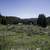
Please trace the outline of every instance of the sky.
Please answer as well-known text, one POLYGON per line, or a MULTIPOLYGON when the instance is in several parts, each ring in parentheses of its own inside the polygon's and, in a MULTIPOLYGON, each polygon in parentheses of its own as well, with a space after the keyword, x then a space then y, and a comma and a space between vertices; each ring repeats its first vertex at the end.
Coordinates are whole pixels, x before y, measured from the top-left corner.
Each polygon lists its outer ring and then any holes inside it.
POLYGON ((5 16, 14 16, 22 18, 37 18, 39 14, 45 14, 47 18, 49 15, 50 17, 50 0, 0 0, 0 14, 4 15, 5 16))

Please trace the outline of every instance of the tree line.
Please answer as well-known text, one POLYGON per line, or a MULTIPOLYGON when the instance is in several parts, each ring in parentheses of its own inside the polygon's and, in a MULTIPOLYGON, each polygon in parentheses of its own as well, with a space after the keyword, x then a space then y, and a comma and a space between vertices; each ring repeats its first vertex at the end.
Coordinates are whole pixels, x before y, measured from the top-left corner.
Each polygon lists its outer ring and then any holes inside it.
POLYGON ((32 18, 26 19, 22 19, 18 17, 8 16, 4 16, 0 15, 0 24, 6 25, 9 24, 16 24, 20 23, 28 25, 33 24, 33 25, 37 25, 42 27, 46 27, 48 23, 47 21, 49 21, 47 19, 49 18, 45 18, 47 17, 43 14, 39 14, 38 18, 32 18))

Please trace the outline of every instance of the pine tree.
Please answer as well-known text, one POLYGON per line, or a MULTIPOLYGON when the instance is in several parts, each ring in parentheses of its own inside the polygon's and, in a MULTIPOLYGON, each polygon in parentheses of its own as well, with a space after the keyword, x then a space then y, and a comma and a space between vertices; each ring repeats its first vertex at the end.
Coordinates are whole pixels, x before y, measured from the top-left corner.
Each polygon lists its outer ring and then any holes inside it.
POLYGON ((46 27, 47 26, 47 22, 46 18, 44 14, 39 14, 37 22, 37 25, 42 27, 46 27))

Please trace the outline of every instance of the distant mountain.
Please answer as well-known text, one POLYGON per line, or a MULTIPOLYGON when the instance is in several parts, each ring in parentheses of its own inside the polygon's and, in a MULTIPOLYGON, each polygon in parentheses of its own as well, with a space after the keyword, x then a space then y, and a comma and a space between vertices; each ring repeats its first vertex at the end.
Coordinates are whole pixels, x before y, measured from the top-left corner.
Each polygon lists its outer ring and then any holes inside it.
POLYGON ((30 18, 26 19, 22 19, 24 23, 31 24, 32 24, 36 25, 37 23, 37 18, 30 18))
POLYGON ((0 14, 0 23, 3 23, 4 20, 4 24, 6 21, 6 24, 16 24, 20 23, 25 24, 31 24, 36 25, 37 23, 37 18, 30 18, 22 19, 18 17, 12 16, 1 16, 0 14))
POLYGON ((9 24, 18 24, 16 23, 20 22, 20 18, 18 17, 10 16, 6 16, 6 20, 8 23, 9 24))

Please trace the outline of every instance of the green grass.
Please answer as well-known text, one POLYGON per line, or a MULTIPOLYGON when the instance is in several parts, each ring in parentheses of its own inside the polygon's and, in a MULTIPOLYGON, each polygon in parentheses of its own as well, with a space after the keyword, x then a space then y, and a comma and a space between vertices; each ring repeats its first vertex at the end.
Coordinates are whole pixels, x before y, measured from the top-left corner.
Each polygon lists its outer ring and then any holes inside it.
POLYGON ((35 49, 40 48, 42 50, 49 50, 50 48, 50 36, 48 36, 48 33, 50 33, 50 26, 48 26, 48 29, 45 29, 37 26, 29 25, 0 25, 1 26, 0 29, 0 44, 2 47, 2 49, 9 50, 11 50, 11 48, 14 48, 14 50, 16 49, 17 50, 37 50, 35 49), (47 32, 47 33, 46 34, 46 32, 47 32))

